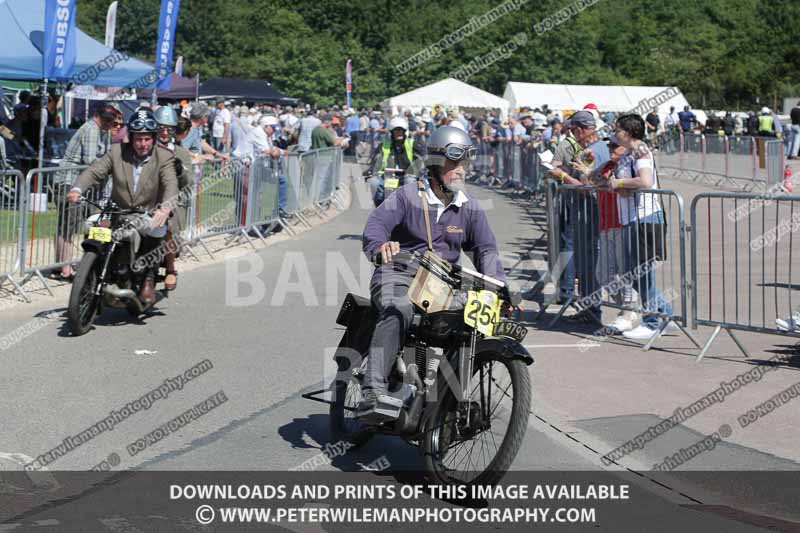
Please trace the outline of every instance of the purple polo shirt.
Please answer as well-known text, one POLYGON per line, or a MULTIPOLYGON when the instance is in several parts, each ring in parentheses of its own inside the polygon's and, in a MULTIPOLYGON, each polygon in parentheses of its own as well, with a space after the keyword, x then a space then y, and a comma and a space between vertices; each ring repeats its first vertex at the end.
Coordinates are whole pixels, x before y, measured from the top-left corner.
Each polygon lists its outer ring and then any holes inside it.
MULTIPOLYGON (((468 253, 472 253, 474 266, 483 274, 505 282, 505 275, 499 256, 495 237, 490 227, 485 212, 475 199, 469 199, 459 207, 452 203, 446 208, 437 222, 437 207, 428 203, 430 217, 433 246, 437 254, 450 263, 458 263, 462 249, 468 253)), ((403 252, 424 252, 427 248, 427 242, 423 207, 416 182, 411 182, 398 189, 369 215, 362 239, 362 249, 370 260, 382 244, 389 241, 398 241, 403 252)))

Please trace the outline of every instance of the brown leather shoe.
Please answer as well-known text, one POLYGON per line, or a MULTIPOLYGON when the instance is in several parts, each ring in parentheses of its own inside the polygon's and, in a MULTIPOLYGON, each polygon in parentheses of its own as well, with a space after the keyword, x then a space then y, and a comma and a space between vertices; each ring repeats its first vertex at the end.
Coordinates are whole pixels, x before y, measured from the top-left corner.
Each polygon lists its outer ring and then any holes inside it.
POLYGON ((154 279, 150 278, 146 278, 140 290, 139 297, 142 303, 146 305, 152 305, 156 300, 154 279))

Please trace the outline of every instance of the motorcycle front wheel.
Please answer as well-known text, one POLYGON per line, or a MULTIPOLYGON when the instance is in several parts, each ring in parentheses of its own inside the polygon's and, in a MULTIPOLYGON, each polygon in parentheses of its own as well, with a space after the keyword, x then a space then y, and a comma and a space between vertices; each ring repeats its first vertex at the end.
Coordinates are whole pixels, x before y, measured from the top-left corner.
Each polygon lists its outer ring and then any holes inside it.
POLYGON ((73 283, 70 295, 67 313, 69 327, 75 336, 79 336, 88 332, 91 328, 98 311, 100 299, 95 293, 99 281, 96 266, 98 255, 94 252, 86 251, 79 264, 73 283))
POLYGON ((426 420, 422 444, 425 468, 435 484, 482 484, 493 485, 499 482, 510 467, 518 452, 527 429, 531 400, 530 378, 527 367, 522 361, 507 358, 495 352, 483 352, 475 355, 474 373, 470 382, 468 398, 459 403, 455 392, 441 379, 437 382, 441 389, 434 410, 426 420))

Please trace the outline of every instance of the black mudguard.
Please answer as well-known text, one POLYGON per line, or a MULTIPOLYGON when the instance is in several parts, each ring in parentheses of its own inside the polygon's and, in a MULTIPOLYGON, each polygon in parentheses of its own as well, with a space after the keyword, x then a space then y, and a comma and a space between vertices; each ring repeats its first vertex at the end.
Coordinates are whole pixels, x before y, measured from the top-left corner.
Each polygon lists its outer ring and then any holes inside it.
POLYGON ((81 244, 82 249, 85 251, 89 251, 97 253, 99 255, 103 255, 108 245, 107 243, 103 243, 95 240, 89 239, 85 239, 81 244))
POLYGON ((519 359, 529 366, 535 361, 526 348, 518 342, 508 337, 487 337, 478 341, 475 354, 477 355, 485 351, 492 351, 510 359, 519 359))

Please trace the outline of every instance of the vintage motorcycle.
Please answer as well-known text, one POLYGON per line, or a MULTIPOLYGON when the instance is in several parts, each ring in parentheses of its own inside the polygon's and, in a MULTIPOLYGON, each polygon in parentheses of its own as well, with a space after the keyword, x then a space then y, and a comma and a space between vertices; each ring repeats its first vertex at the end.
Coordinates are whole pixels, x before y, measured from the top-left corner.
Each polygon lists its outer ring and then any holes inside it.
POLYGON ((415 307, 414 319, 389 377, 389 393, 403 399, 399 419, 377 424, 366 424, 356 415, 371 337, 377 318, 370 300, 350 293, 346 297, 338 315, 337 324, 347 327, 335 355, 338 372, 328 388, 305 394, 305 398, 330 404, 330 421, 333 439, 349 441, 353 446, 364 445, 374 434, 397 435, 421 449, 425 469, 434 483, 459 484, 496 484, 512 464, 526 432, 531 400, 531 386, 527 366, 533 364, 533 358, 521 343, 528 329, 516 322, 499 318, 503 301, 516 306, 520 300, 502 282, 457 265, 443 268, 441 260, 433 262, 429 256, 403 252, 394 256, 396 261, 419 262, 421 269, 443 281, 459 295, 467 298, 463 309, 424 313, 428 300, 415 307), (320 398, 329 393, 330 399, 320 398))
MULTIPOLYGON (((74 279, 69 299, 67 314, 69 327, 74 335, 79 336, 88 332, 97 316, 103 312, 104 306, 127 309, 132 316, 138 317, 167 295, 166 291, 157 292, 156 302, 147 305, 137 296, 144 280, 144 266, 141 262, 152 258, 136 258, 141 240, 139 229, 149 212, 137 209, 122 209, 109 200, 99 204, 82 197, 83 202, 98 208, 100 212, 87 220, 87 235, 81 245, 84 251, 74 279)), ((165 276, 157 275, 155 283, 162 282, 165 276)))
POLYGON ((386 168, 377 175, 367 173, 364 177, 366 182, 372 179, 377 180, 377 186, 373 196, 373 202, 376 207, 380 206, 383 201, 393 192, 409 181, 416 180, 415 176, 406 175, 404 170, 400 168, 386 168))

